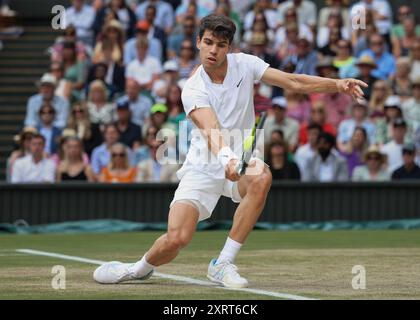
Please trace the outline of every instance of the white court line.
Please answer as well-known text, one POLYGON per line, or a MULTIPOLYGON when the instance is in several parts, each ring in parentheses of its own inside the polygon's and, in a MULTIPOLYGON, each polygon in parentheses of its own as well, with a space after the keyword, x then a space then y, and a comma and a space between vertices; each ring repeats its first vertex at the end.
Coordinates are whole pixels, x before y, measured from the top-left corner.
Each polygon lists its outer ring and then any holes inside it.
MULTIPOLYGON (((218 286, 211 282, 199 280, 187 277, 165 274, 156 272, 152 275, 161 278, 192 284, 204 286, 209 286, 220 289, 245 292, 279 298, 293 300, 316 300, 307 297, 295 295, 284 293, 280 293, 262 290, 259 289, 243 288, 236 289, 223 287, 224 286, 218 286)), ((17 249, 16 252, 29 254, 33 255, 44 256, 85 263, 97 265, 101 265, 107 261, 105 261, 90 259, 74 256, 65 255, 56 253, 35 250, 29 249, 17 249)))

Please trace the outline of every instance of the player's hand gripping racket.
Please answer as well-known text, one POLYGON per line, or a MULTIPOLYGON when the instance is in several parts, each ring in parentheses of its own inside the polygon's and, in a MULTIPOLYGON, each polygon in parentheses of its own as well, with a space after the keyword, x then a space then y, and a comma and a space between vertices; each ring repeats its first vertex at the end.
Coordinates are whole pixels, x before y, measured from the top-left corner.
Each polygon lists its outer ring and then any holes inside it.
POLYGON ((263 127, 267 116, 266 112, 262 112, 256 121, 252 131, 251 135, 244 140, 244 150, 241 158, 236 167, 236 171, 240 176, 244 175, 247 168, 250 162, 251 158, 256 146, 256 142, 259 137, 258 134, 263 127))

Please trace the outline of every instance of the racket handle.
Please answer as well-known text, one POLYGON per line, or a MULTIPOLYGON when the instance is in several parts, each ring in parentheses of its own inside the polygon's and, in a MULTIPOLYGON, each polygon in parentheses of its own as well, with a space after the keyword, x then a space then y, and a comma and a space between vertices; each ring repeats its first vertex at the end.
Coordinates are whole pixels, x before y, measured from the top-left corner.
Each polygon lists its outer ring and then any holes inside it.
POLYGON ((244 161, 240 160, 239 160, 236 166, 235 170, 237 174, 241 176, 244 175, 246 167, 244 166, 246 165, 244 161))

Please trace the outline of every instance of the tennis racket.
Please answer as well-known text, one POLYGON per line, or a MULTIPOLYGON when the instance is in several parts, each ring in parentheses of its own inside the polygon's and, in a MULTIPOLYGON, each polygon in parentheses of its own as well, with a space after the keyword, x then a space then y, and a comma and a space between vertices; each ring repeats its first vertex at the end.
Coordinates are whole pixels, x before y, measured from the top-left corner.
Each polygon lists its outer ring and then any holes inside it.
POLYGON ((236 171, 240 176, 244 175, 247 168, 250 162, 251 158, 256 146, 256 142, 259 137, 258 133, 260 132, 259 130, 263 128, 265 120, 267 115, 266 112, 262 112, 258 118, 257 118, 251 134, 250 136, 245 139, 244 144, 244 150, 241 158, 236 167, 236 171))

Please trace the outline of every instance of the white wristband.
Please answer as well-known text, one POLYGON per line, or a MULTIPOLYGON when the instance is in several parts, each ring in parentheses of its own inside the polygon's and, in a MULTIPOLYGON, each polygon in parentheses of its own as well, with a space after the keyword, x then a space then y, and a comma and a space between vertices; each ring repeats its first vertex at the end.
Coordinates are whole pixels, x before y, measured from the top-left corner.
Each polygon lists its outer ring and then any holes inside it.
POLYGON ((227 147, 223 147, 218 153, 217 157, 219 161, 223 166, 224 167, 233 159, 238 159, 238 158, 235 154, 230 148, 226 146, 227 147))

